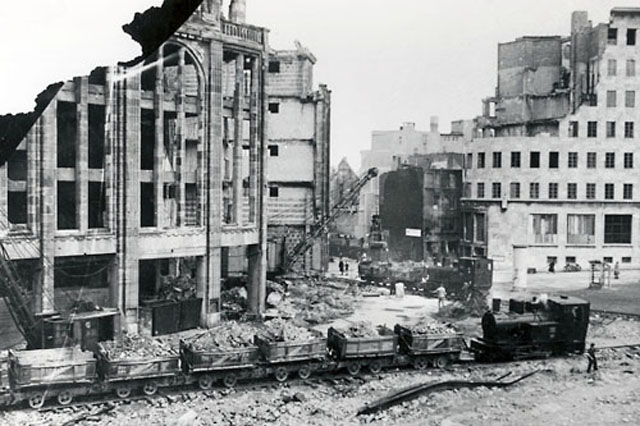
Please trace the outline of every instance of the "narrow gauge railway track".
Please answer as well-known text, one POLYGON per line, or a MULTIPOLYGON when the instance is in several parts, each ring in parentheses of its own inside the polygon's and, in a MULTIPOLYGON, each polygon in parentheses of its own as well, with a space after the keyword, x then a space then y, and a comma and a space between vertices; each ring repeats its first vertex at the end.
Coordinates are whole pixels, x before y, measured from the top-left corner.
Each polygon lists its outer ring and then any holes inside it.
MULTIPOLYGON (((42 413, 52 412, 57 413, 75 411, 113 404, 118 405, 125 405, 140 401, 148 401, 152 403, 157 400, 168 399, 170 403, 174 403, 180 398, 187 400, 199 397, 193 395, 203 395, 214 398, 217 393, 222 392, 221 398, 226 396, 225 392, 243 392, 280 387, 284 385, 293 386, 304 384, 323 383, 331 386, 352 385, 356 382, 363 384, 370 380, 379 380, 389 376, 401 374, 424 374, 436 378, 446 373, 468 372, 470 365, 476 370, 486 371, 488 373, 495 372, 495 368, 503 368, 516 363, 520 366, 527 366, 545 361, 547 359, 522 359, 524 360, 512 361, 478 363, 471 361, 466 361, 451 365, 444 369, 417 370, 410 368, 392 368, 373 374, 359 375, 352 375, 347 372, 343 373, 330 373, 320 374, 308 379, 292 378, 282 383, 266 379, 248 382, 240 382, 230 388, 222 385, 206 390, 199 389, 197 384, 179 385, 163 388, 154 395, 131 395, 126 398, 119 398, 115 395, 105 394, 84 397, 67 405, 58 405, 53 401, 37 410, 42 413)), ((640 342, 636 343, 602 346, 597 349, 605 351, 633 350, 640 354, 640 342)), ((19 410, 25 408, 20 405, 1 407, 6 410, 19 410)), ((554 357, 553 359, 563 358, 565 357, 554 357)))

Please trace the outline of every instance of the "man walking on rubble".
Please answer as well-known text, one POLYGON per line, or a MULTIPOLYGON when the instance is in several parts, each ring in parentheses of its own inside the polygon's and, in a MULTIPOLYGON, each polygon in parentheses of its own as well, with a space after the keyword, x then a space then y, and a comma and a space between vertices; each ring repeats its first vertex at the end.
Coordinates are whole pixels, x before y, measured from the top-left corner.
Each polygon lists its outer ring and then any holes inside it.
POLYGON ((446 296, 446 290, 441 284, 433 293, 437 294, 438 300, 438 306, 439 312, 441 308, 445 306, 446 296))
POLYGON ((598 370, 595 345, 594 343, 591 343, 590 347, 587 352, 588 364, 587 373, 590 373, 593 366, 593 368, 594 372, 598 370))

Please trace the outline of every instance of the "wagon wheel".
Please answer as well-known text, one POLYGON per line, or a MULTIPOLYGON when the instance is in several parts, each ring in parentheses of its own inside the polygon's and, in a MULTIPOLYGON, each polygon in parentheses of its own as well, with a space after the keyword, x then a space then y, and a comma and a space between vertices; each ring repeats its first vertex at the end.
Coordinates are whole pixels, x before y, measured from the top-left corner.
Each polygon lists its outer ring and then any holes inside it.
POLYGON ((44 395, 41 391, 30 396, 28 402, 29 406, 33 409, 37 409, 41 408, 44 405, 45 399, 44 395))
POLYGON ((419 359, 415 361, 413 365, 417 370, 425 370, 428 366, 429 364, 427 360, 423 359, 419 359))
POLYGON ((361 367, 359 363, 348 364, 347 369, 348 373, 352 376, 355 376, 359 374, 360 370, 361 367))
POLYGON ((125 386, 121 386, 117 388, 115 393, 119 398, 124 399, 130 396, 131 392, 131 390, 129 387, 125 386))
POLYGON ((283 367, 280 367, 276 369, 274 374, 275 378, 278 382, 283 382, 287 380, 289 372, 283 367))
POLYGON ((377 374, 381 372, 382 370, 382 362, 380 361, 375 361, 368 365, 368 367, 369 371, 374 374, 377 374))
POLYGON ((230 388, 234 387, 237 382, 237 376, 233 373, 229 373, 223 377, 223 383, 225 387, 230 388))
POLYGON ((60 405, 66 405, 70 404, 73 398, 73 395, 68 391, 63 391, 57 395, 57 400, 60 405))
POLYGON ((157 384, 153 382, 148 382, 143 386, 142 390, 145 395, 150 396, 154 395, 157 392, 158 388, 157 384))
POLYGON ((435 361, 435 366, 438 368, 444 368, 449 364, 449 360, 448 357, 444 356, 439 356, 435 361))
POLYGON ((213 380, 211 376, 207 375, 203 375, 198 378, 198 385, 201 390, 207 390, 211 388, 213 383, 213 380))
POLYGON ((305 365, 306 366, 301 367, 297 372, 299 378, 305 380, 309 378, 311 376, 312 372, 310 367, 305 365))

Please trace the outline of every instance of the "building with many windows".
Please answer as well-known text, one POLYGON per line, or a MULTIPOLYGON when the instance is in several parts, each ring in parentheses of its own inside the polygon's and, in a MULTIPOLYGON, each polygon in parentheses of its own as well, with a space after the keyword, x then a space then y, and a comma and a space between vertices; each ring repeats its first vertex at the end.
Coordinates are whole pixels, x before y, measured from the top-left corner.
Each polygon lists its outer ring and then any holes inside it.
MULTIPOLYGON (((222 0, 191 1, 191 14, 178 18, 170 2, 139 15, 125 28, 143 47, 144 55, 131 62, 103 68, 53 87, 22 138, 17 138, 8 159, 0 165, 0 227, 3 245, 34 296, 33 310, 37 313, 63 312, 74 299, 85 299, 120 311, 122 324, 132 331, 138 330, 140 307, 144 300, 158 298, 163 277, 180 275, 195 282, 197 297, 201 299, 201 325, 210 325, 220 319, 220 286, 233 247, 242 247, 249 266, 249 305, 254 314, 264 310, 266 265, 265 177, 266 149, 265 119, 267 107, 265 72, 269 64, 268 30, 245 24, 245 0, 232 0, 227 18, 221 14, 222 0)), ((176 10, 186 12, 186 1, 176 10)))
POLYGON ((478 121, 484 137, 474 139, 467 148, 464 196, 464 215, 463 250, 465 255, 485 255, 493 258, 497 267, 509 268, 514 266, 514 246, 526 248, 526 266, 544 270, 552 260, 559 265, 576 262, 585 268, 590 260, 618 262, 623 266, 640 264, 640 204, 639 181, 640 151, 636 127, 640 124, 636 94, 640 87, 640 81, 636 73, 636 62, 640 60, 640 49, 636 42, 636 33, 640 27, 640 8, 614 8, 608 23, 592 26, 585 12, 573 12, 570 37, 525 37, 498 46, 498 85, 495 97, 484 100, 484 114, 478 121))

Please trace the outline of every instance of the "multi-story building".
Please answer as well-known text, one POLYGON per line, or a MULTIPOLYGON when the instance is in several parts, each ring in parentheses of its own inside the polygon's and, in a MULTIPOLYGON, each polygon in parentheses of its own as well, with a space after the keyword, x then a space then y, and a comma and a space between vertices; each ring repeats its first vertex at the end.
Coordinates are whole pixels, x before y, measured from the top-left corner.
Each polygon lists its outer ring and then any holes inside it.
MULTIPOLYGON (((330 225, 329 243, 330 256, 339 256, 342 254, 349 254, 353 256, 363 245, 364 241, 355 238, 355 230, 357 222, 357 217, 359 201, 359 197, 356 197, 351 204, 343 208, 340 215, 336 218, 335 222, 330 225)), ((359 179, 348 162, 346 158, 343 158, 335 169, 331 172, 330 191, 330 202, 331 206, 337 205, 344 197, 348 195, 353 185, 357 183, 359 179)))
MULTIPOLYGON (((415 124, 410 122, 403 123, 399 130, 383 131, 373 131, 371 149, 361 151, 361 173, 365 172, 372 167, 378 168, 380 174, 393 170, 400 164, 406 163, 410 156, 418 154, 443 153, 464 153, 464 145, 471 137, 473 129, 473 122, 460 120, 452 122, 451 133, 441 134, 438 128, 438 117, 432 116, 430 120, 430 131, 422 131, 416 130, 415 124)), ((357 238, 365 238, 371 223, 371 216, 378 213, 380 190, 380 178, 374 178, 366 185, 361 192, 356 234, 357 238)))
POLYGON ((389 237, 388 244, 390 256, 395 260, 404 259, 423 260, 436 264, 449 264, 458 258, 459 244, 462 229, 460 203, 462 192, 462 183, 464 155, 437 153, 410 156, 407 162, 394 171, 388 172, 381 177, 380 215, 382 227, 389 237))
POLYGON ((636 67, 640 57, 636 34, 640 27, 640 8, 614 8, 607 23, 592 26, 585 12, 573 12, 570 37, 525 37, 498 46, 498 85, 495 97, 485 100, 484 116, 478 119, 485 137, 473 140, 469 145, 466 161, 464 250, 466 255, 486 255, 492 257, 497 267, 535 268, 544 270, 551 261, 560 265, 576 262, 586 268, 590 260, 618 262, 623 266, 640 264, 640 210, 638 188, 638 112, 636 93, 640 88, 636 67), (514 265, 514 247, 525 252, 523 264, 514 265))
POLYGON ((201 323, 206 326, 220 319, 220 283, 231 247, 244 247, 249 265, 249 309, 258 314, 264 308, 266 263, 265 176, 266 149, 265 120, 267 102, 264 71, 269 65, 267 30, 246 24, 244 0, 231 0, 228 18, 221 16, 221 0, 193 2, 193 14, 178 22, 168 3, 137 16, 128 27, 132 37, 142 43, 144 56, 125 64, 103 68, 54 87, 31 126, 0 171, 0 228, 7 232, 1 241, 35 295, 34 311, 41 314, 64 309, 69 297, 88 299, 102 306, 119 308, 122 322, 132 331, 136 330, 141 299, 157 297, 161 276, 181 270, 197 282, 197 296, 202 298, 201 323))
MULTIPOLYGON (((269 267, 274 268, 282 264, 283 256, 311 231, 314 223, 325 218, 330 211, 330 125, 331 93, 326 85, 320 85, 316 91, 313 86, 313 68, 317 58, 296 41, 296 50, 272 51, 269 59, 267 80, 268 108, 267 122, 268 130, 267 176, 269 187, 266 201, 268 217, 269 267)), ((299 266, 305 269, 326 270, 328 263, 328 240, 326 235, 317 240, 311 248, 299 262, 299 266)))

